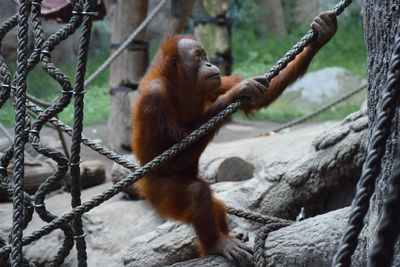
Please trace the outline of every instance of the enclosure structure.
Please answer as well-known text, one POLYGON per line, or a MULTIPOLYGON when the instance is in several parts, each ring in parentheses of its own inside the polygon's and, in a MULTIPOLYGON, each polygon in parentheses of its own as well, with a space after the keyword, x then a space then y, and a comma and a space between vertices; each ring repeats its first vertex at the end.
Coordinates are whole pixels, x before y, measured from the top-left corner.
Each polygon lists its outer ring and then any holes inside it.
MULTIPOLYGON (((105 147, 88 138, 82 136, 83 106, 85 83, 84 79, 93 17, 93 2, 89 0, 72 1, 73 13, 69 23, 46 40, 43 35, 40 16, 40 1, 27 1, 21 0, 18 14, 12 17, 0 26, 0 40, 10 30, 18 25, 18 55, 16 76, 12 76, 5 61, 0 57, 1 90, 0 95, 0 108, 7 100, 12 99, 16 112, 15 140, 13 146, 7 149, 0 161, 0 186, 12 195, 14 206, 12 234, 9 241, 0 240, 0 255, 5 265, 10 253, 12 266, 20 266, 29 262, 23 255, 21 248, 59 228, 64 232, 65 237, 62 245, 52 263, 60 266, 75 243, 79 265, 86 266, 85 235, 82 229, 81 215, 101 204, 160 165, 169 160, 203 136, 218 123, 237 110, 241 104, 239 100, 231 104, 216 116, 144 166, 138 166, 105 147), (81 190, 79 172, 81 143, 85 144, 106 157, 129 169, 132 173, 110 188, 86 202, 81 203, 80 196, 81 190), (29 141, 39 153, 54 160, 58 167, 57 171, 45 180, 33 198, 23 191, 24 181, 24 145, 29 141), (27 75, 39 63, 48 74, 61 85, 60 98, 43 110, 26 98, 27 75), (74 83, 51 61, 51 51, 61 42, 74 33, 81 27, 81 39, 74 83), (72 209, 59 217, 52 214, 45 208, 44 199, 52 185, 63 178, 69 168, 72 176, 72 209), (40 139, 40 131, 45 123, 51 123, 72 137, 71 155, 69 160, 61 153, 43 145, 40 139), (74 126, 69 127, 54 117, 74 99, 74 126), (37 213, 47 224, 30 235, 23 237, 23 230, 32 218, 33 212, 37 213), (27 46, 29 26, 28 18, 31 18, 35 44, 35 50, 29 55, 27 46), (14 174, 9 174, 6 167, 14 157, 14 174), (37 115, 33 118, 27 116, 27 109, 37 115)), ((371 138, 366 161, 347 230, 335 260, 334 266, 348 266, 357 243, 357 238, 363 225, 363 219, 368 209, 370 196, 373 192, 375 179, 380 171, 379 163, 384 153, 384 145, 390 131, 390 124, 398 101, 399 73, 400 33, 396 40, 393 56, 381 107, 376 116, 375 128, 371 133, 371 138)), ((398 174, 392 180, 391 200, 385 204, 385 211, 371 262, 375 266, 389 266, 393 253, 385 255, 392 250, 397 237, 399 217, 394 203, 398 203, 400 195, 398 174)), ((229 208, 229 213, 264 223, 256 242, 255 254, 256 262, 260 267, 265 265, 263 246, 268 233, 292 223, 286 220, 229 208)), ((311 31, 266 74, 267 80, 272 80, 299 53, 315 38, 315 32, 311 31)), ((339 15, 352 1, 343 1, 334 8, 335 15, 339 15)))

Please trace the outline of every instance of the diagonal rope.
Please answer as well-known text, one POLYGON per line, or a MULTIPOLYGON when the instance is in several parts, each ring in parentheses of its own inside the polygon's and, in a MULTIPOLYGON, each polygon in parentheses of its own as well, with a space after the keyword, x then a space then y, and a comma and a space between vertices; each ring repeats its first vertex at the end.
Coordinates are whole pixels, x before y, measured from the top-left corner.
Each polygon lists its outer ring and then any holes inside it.
POLYGON ((297 119, 295 119, 283 125, 273 129, 265 133, 260 134, 259 136, 264 136, 268 135, 272 132, 273 133, 277 133, 288 128, 298 125, 307 121, 313 118, 335 106, 345 101, 353 96, 358 93, 364 91, 367 87, 367 85, 363 85, 351 91, 339 98, 309 114, 308 114, 297 119))

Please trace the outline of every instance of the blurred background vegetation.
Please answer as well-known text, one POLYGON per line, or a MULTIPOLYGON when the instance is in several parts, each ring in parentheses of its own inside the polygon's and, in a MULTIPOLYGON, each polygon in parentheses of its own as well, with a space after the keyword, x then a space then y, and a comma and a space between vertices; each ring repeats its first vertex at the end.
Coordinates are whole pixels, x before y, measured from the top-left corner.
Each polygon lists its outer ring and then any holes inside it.
MULTIPOLYGON (((264 15, 256 0, 246 0, 244 1, 231 1, 231 16, 233 20, 232 31, 232 53, 234 61, 233 72, 241 74, 245 77, 263 74, 301 38, 309 29, 309 24, 300 24, 294 20, 293 11, 295 1, 289 0, 283 1, 285 23, 287 32, 285 35, 275 34, 267 31, 260 20, 264 15)), ((314 59, 309 70, 313 71, 330 66, 338 66, 346 69, 355 75, 366 77, 366 54, 363 36, 362 21, 359 9, 356 9, 340 17, 338 31, 335 37, 314 59)), ((84 102, 92 104, 85 104, 85 125, 103 123, 107 121, 109 110, 108 71, 106 71, 88 88, 84 102)), ((30 74, 28 82, 28 92, 41 99, 49 101, 57 97, 60 87, 38 67, 30 74)), ((292 109, 287 103, 278 101, 269 107, 255 114, 255 119, 266 119, 274 121, 287 121, 303 115, 302 113, 292 109)), ((343 104, 320 115, 315 120, 339 119, 353 111, 359 109, 359 103, 352 102, 351 104, 343 104)), ((92 49, 86 77, 95 71, 108 56, 108 44, 102 45, 103 49, 92 49)), ((13 126, 14 116, 12 105, 8 103, 0 112, 1 122, 8 127, 13 126)), ((73 81, 74 64, 69 57, 67 60, 62 60, 56 63, 73 81)), ((72 124, 72 104, 60 114, 60 119, 69 124, 72 124)), ((108 21, 95 22, 94 30, 101 33, 108 30, 108 21)), ((151 46, 151 53, 154 55, 159 43, 153 42, 151 46)), ((317 14, 312 14, 310 20, 317 14)))

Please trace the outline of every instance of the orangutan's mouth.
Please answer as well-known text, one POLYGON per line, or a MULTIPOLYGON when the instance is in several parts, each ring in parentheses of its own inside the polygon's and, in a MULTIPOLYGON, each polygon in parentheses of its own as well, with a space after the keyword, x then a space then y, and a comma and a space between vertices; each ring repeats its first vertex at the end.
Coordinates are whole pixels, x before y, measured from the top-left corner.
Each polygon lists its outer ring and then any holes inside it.
POLYGON ((208 76, 207 75, 207 79, 215 79, 220 78, 220 73, 216 73, 212 74, 208 76))

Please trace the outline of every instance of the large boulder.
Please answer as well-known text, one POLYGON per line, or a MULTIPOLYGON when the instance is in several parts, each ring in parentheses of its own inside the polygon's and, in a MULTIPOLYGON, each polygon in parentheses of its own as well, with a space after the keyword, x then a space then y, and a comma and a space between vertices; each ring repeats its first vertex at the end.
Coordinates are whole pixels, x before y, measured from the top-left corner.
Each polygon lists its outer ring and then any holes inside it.
MULTIPOLYGON (((225 160, 235 161, 240 160, 252 165, 252 177, 248 180, 232 182, 222 182, 211 185, 216 197, 224 201, 227 205, 293 220, 303 206, 307 217, 317 216, 349 205, 365 155, 368 123, 364 110, 348 116, 342 123, 322 124, 303 128, 299 130, 267 137, 261 137, 210 145, 201 158, 201 173, 211 180, 218 180, 225 160)), ((167 266, 179 261, 188 260, 197 256, 195 236, 190 226, 160 219, 144 201, 125 201, 118 197, 114 197, 83 216, 87 246, 89 266, 167 266)), ((48 263, 56 253, 61 241, 62 234, 58 231, 54 232, 24 249, 26 256, 40 264, 48 263)), ((262 225, 229 215, 229 225, 233 232, 249 232, 249 246, 253 244, 255 235, 262 225)), ((59 194, 46 198, 46 207, 56 214, 61 214, 70 209, 70 197, 66 194, 59 194)), ((11 225, 12 204, 8 203, 0 205, 1 238, 6 239, 11 225)), ((82 192, 83 202, 108 188, 112 184, 108 183, 82 192)), ((230 266, 224 258, 211 257, 209 266, 230 266)), ((44 224, 35 216, 25 233, 30 233, 44 224)), ((324 224, 323 215, 309 220, 310 226, 317 228, 324 224)), ((74 250, 64 263, 68 266, 77 266, 76 254, 74 250)), ((225 168, 225 176, 232 176, 237 164, 229 164, 229 169, 225 168)), ((297 228, 288 228, 287 232, 305 230, 305 222, 297 228)), ((341 222, 333 228, 335 240, 340 227, 341 222)), ((329 243, 326 239, 318 239, 321 247, 329 243)), ((310 229, 310 237, 303 237, 317 240, 310 229)), ((310 248, 304 253, 313 253, 314 249, 310 248)), ((306 243, 299 234, 297 240, 306 243)), ((274 242, 284 237, 278 235, 274 242)), ((274 257, 278 254, 266 254, 274 257)))
MULTIPOLYGON (((335 131, 321 125, 287 133, 268 137, 245 139, 233 142, 214 144, 208 147, 201 159, 201 172, 210 180, 215 180, 220 166, 226 159, 239 158, 252 164, 254 168, 253 176, 250 180, 235 182, 224 182, 213 184, 212 188, 216 196, 228 205, 288 219, 294 219, 303 206, 307 217, 318 216, 288 227, 286 231, 274 238, 274 232, 271 237, 275 245, 284 236, 288 236, 285 242, 293 247, 297 244, 308 244, 315 240, 320 248, 336 245, 332 241, 337 239, 341 232, 344 220, 337 221, 337 224, 326 224, 333 218, 345 217, 341 211, 325 214, 325 213, 348 206, 353 196, 355 185, 360 173, 365 154, 368 121, 364 111, 353 114, 345 119, 341 124, 335 126, 335 131), (329 236, 310 235, 323 225, 327 225, 317 233, 325 231, 329 236), (299 229, 306 229, 310 225, 309 235, 302 235, 299 229), (291 243, 290 235, 293 231, 300 233, 291 243)), ((163 266, 170 264, 177 260, 192 257, 196 251, 193 245, 195 237, 186 227, 173 224, 165 224, 148 234, 134 239, 124 254, 123 263, 127 266, 163 266)), ((262 225, 244 220, 233 216, 229 216, 230 229, 235 232, 249 232, 249 244, 253 245, 255 235, 262 225)), ((225 259, 214 256, 172 265, 174 266, 234 266, 225 259)), ((292 260, 298 260, 296 255, 317 253, 318 247, 306 248, 294 256, 292 260)), ((278 263, 284 257, 277 254, 282 249, 277 249, 266 255, 271 258, 280 257, 278 263)), ((229 173, 234 172, 236 166, 232 163, 229 173)))
MULTIPOLYGON (((314 72, 310 72, 290 86, 287 89, 280 98, 280 101, 286 102, 289 107, 290 105, 293 109, 303 113, 308 113, 314 111, 322 106, 331 102, 353 90, 358 88, 366 82, 359 77, 353 75, 348 71, 342 68, 336 67, 327 67, 314 72)), ((365 97, 365 93, 361 93, 356 96, 348 100, 347 103, 359 104, 365 97)))
POLYGON ((208 146, 200 158, 200 169, 201 177, 209 182, 230 181, 243 181, 253 177, 268 168, 265 166, 273 166, 276 168, 281 165, 294 159, 300 158, 310 147, 314 139, 324 130, 338 124, 334 122, 325 122, 327 123, 313 125, 283 134, 243 139, 234 141, 218 143, 213 143, 208 146))

